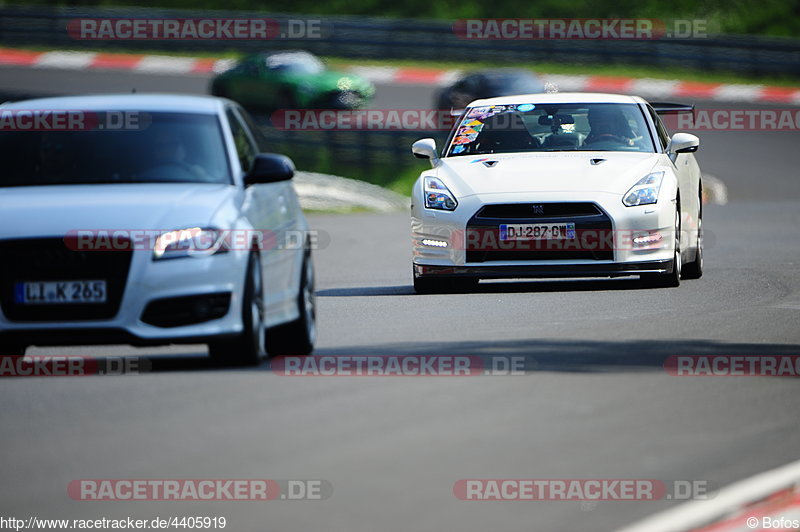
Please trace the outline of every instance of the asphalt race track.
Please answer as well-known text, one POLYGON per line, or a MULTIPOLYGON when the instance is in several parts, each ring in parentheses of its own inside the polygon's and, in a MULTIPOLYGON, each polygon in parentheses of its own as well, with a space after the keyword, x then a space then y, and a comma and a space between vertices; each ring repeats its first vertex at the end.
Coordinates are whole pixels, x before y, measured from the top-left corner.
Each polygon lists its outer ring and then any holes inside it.
MULTIPOLYGON (((408 214, 314 215, 311 225, 330 236, 330 244, 316 252, 320 332, 316 355, 427 355, 524 356, 529 371, 523 376, 426 377, 289 377, 273 373, 268 365, 246 370, 212 368, 206 362, 204 349, 182 346, 141 351, 126 347, 29 349, 29 354, 83 354, 101 357, 150 355, 151 372, 119 377, 4 379, 0 382, 0 471, 0 514, 57 518, 227 516, 229 531, 611 531, 672 505, 676 501, 532 502, 469 502, 456 499, 452 487, 459 479, 482 478, 704 480, 717 487, 797 459, 800 446, 800 392, 797 379, 753 377, 674 377, 662 367, 670 355, 799 355, 800 340, 800 181, 795 160, 800 132, 700 132, 700 167, 728 184, 730 204, 705 206, 706 275, 674 289, 644 289, 637 280, 541 281, 482 284, 474 294, 416 296, 411 288, 408 214), (66 489, 72 479, 325 479, 333 485, 333 496, 321 501, 217 502, 91 502, 71 500, 66 489)), ((0 93, 6 96, 122 91, 204 92, 208 80, 200 76, 149 76, 140 74, 1 68, 0 93)), ((375 108, 428 108, 434 89, 421 86, 379 87, 375 108)), ((697 101, 699 106, 745 109, 766 107, 697 101)))

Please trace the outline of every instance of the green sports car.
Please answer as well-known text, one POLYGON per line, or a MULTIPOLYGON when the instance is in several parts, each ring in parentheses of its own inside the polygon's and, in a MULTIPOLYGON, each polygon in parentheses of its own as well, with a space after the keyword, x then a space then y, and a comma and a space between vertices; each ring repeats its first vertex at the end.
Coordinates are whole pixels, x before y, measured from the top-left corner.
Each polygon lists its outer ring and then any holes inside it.
POLYGON ((361 107, 373 96, 375 89, 371 82, 356 75, 328 70, 319 58, 305 51, 283 51, 272 53, 260 53, 247 56, 233 68, 216 76, 211 83, 211 94, 232 99, 247 107, 274 109, 316 108, 321 109, 351 109, 361 107))

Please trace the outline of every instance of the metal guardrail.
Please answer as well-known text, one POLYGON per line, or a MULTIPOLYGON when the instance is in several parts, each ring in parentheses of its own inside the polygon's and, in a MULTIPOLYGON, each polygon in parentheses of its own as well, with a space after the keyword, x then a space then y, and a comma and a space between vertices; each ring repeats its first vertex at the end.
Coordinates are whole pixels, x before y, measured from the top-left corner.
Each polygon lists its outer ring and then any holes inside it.
MULTIPOLYGON (((352 58, 377 58, 416 59, 433 55, 440 60, 527 62, 544 61, 548 62, 642 64, 659 67, 682 66, 705 70, 730 71, 757 75, 776 74, 800 77, 800 39, 784 39, 748 36, 720 36, 690 39, 616 40, 468 40, 459 38, 453 31, 452 23, 439 21, 338 16, 315 16, 246 12, 164 9, 37 6, 1 6, 0 11, 0 43, 19 46, 28 45, 67 47, 74 49, 98 47, 98 42, 72 39, 67 31, 67 23, 74 18, 160 18, 265 17, 284 23, 292 19, 316 19, 322 22, 322 37, 293 40, 278 39, 261 41, 201 40, 164 41, 170 50, 217 52, 233 49, 244 52, 302 47, 318 54, 352 58)), ((101 42, 107 46, 119 45, 131 49, 158 49, 157 41, 101 42)))
POLYGON ((283 153, 293 158, 298 167, 308 170, 334 173, 378 184, 389 179, 397 178, 399 174, 411 168, 424 169, 429 167, 428 162, 422 162, 412 156, 410 147, 413 142, 425 137, 435 137, 438 146, 442 146, 449 132, 443 131, 335 131, 330 130, 312 131, 291 131, 275 129, 269 126, 268 117, 256 114, 255 119, 265 137, 270 150, 283 153))

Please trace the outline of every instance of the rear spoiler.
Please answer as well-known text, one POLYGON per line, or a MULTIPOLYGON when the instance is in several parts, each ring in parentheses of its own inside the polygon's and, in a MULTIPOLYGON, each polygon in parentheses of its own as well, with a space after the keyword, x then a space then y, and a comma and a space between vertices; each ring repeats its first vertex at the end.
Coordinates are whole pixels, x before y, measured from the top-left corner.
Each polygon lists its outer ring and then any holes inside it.
POLYGON ((658 102, 651 102, 651 105, 657 114, 669 114, 690 113, 694 114, 695 105, 688 105, 672 103, 658 102))

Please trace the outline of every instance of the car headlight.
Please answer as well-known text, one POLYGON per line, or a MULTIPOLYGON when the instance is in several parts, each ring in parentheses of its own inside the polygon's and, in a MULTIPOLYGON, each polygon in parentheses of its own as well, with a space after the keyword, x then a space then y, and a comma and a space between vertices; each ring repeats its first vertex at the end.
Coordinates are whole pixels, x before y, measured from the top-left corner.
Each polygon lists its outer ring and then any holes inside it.
POLYGON ((153 260, 157 260, 187 257, 203 257, 220 253, 224 253, 228 251, 224 241, 224 233, 220 230, 196 227, 166 232, 162 234, 156 239, 153 251, 153 260))
POLYGON ((337 82, 337 88, 342 91, 347 91, 353 88, 353 80, 347 77, 341 77, 337 82))
POLYGON ((664 176, 664 171, 659 171, 650 174, 641 179, 626 192, 623 199, 623 204, 629 207, 641 205, 654 204, 657 202, 661 184, 664 176))
POLYGON ((445 186, 441 180, 435 177, 425 176, 423 179, 423 190, 425 198, 425 207, 431 209, 445 210, 452 211, 457 207, 458 203, 450 190, 445 186))

